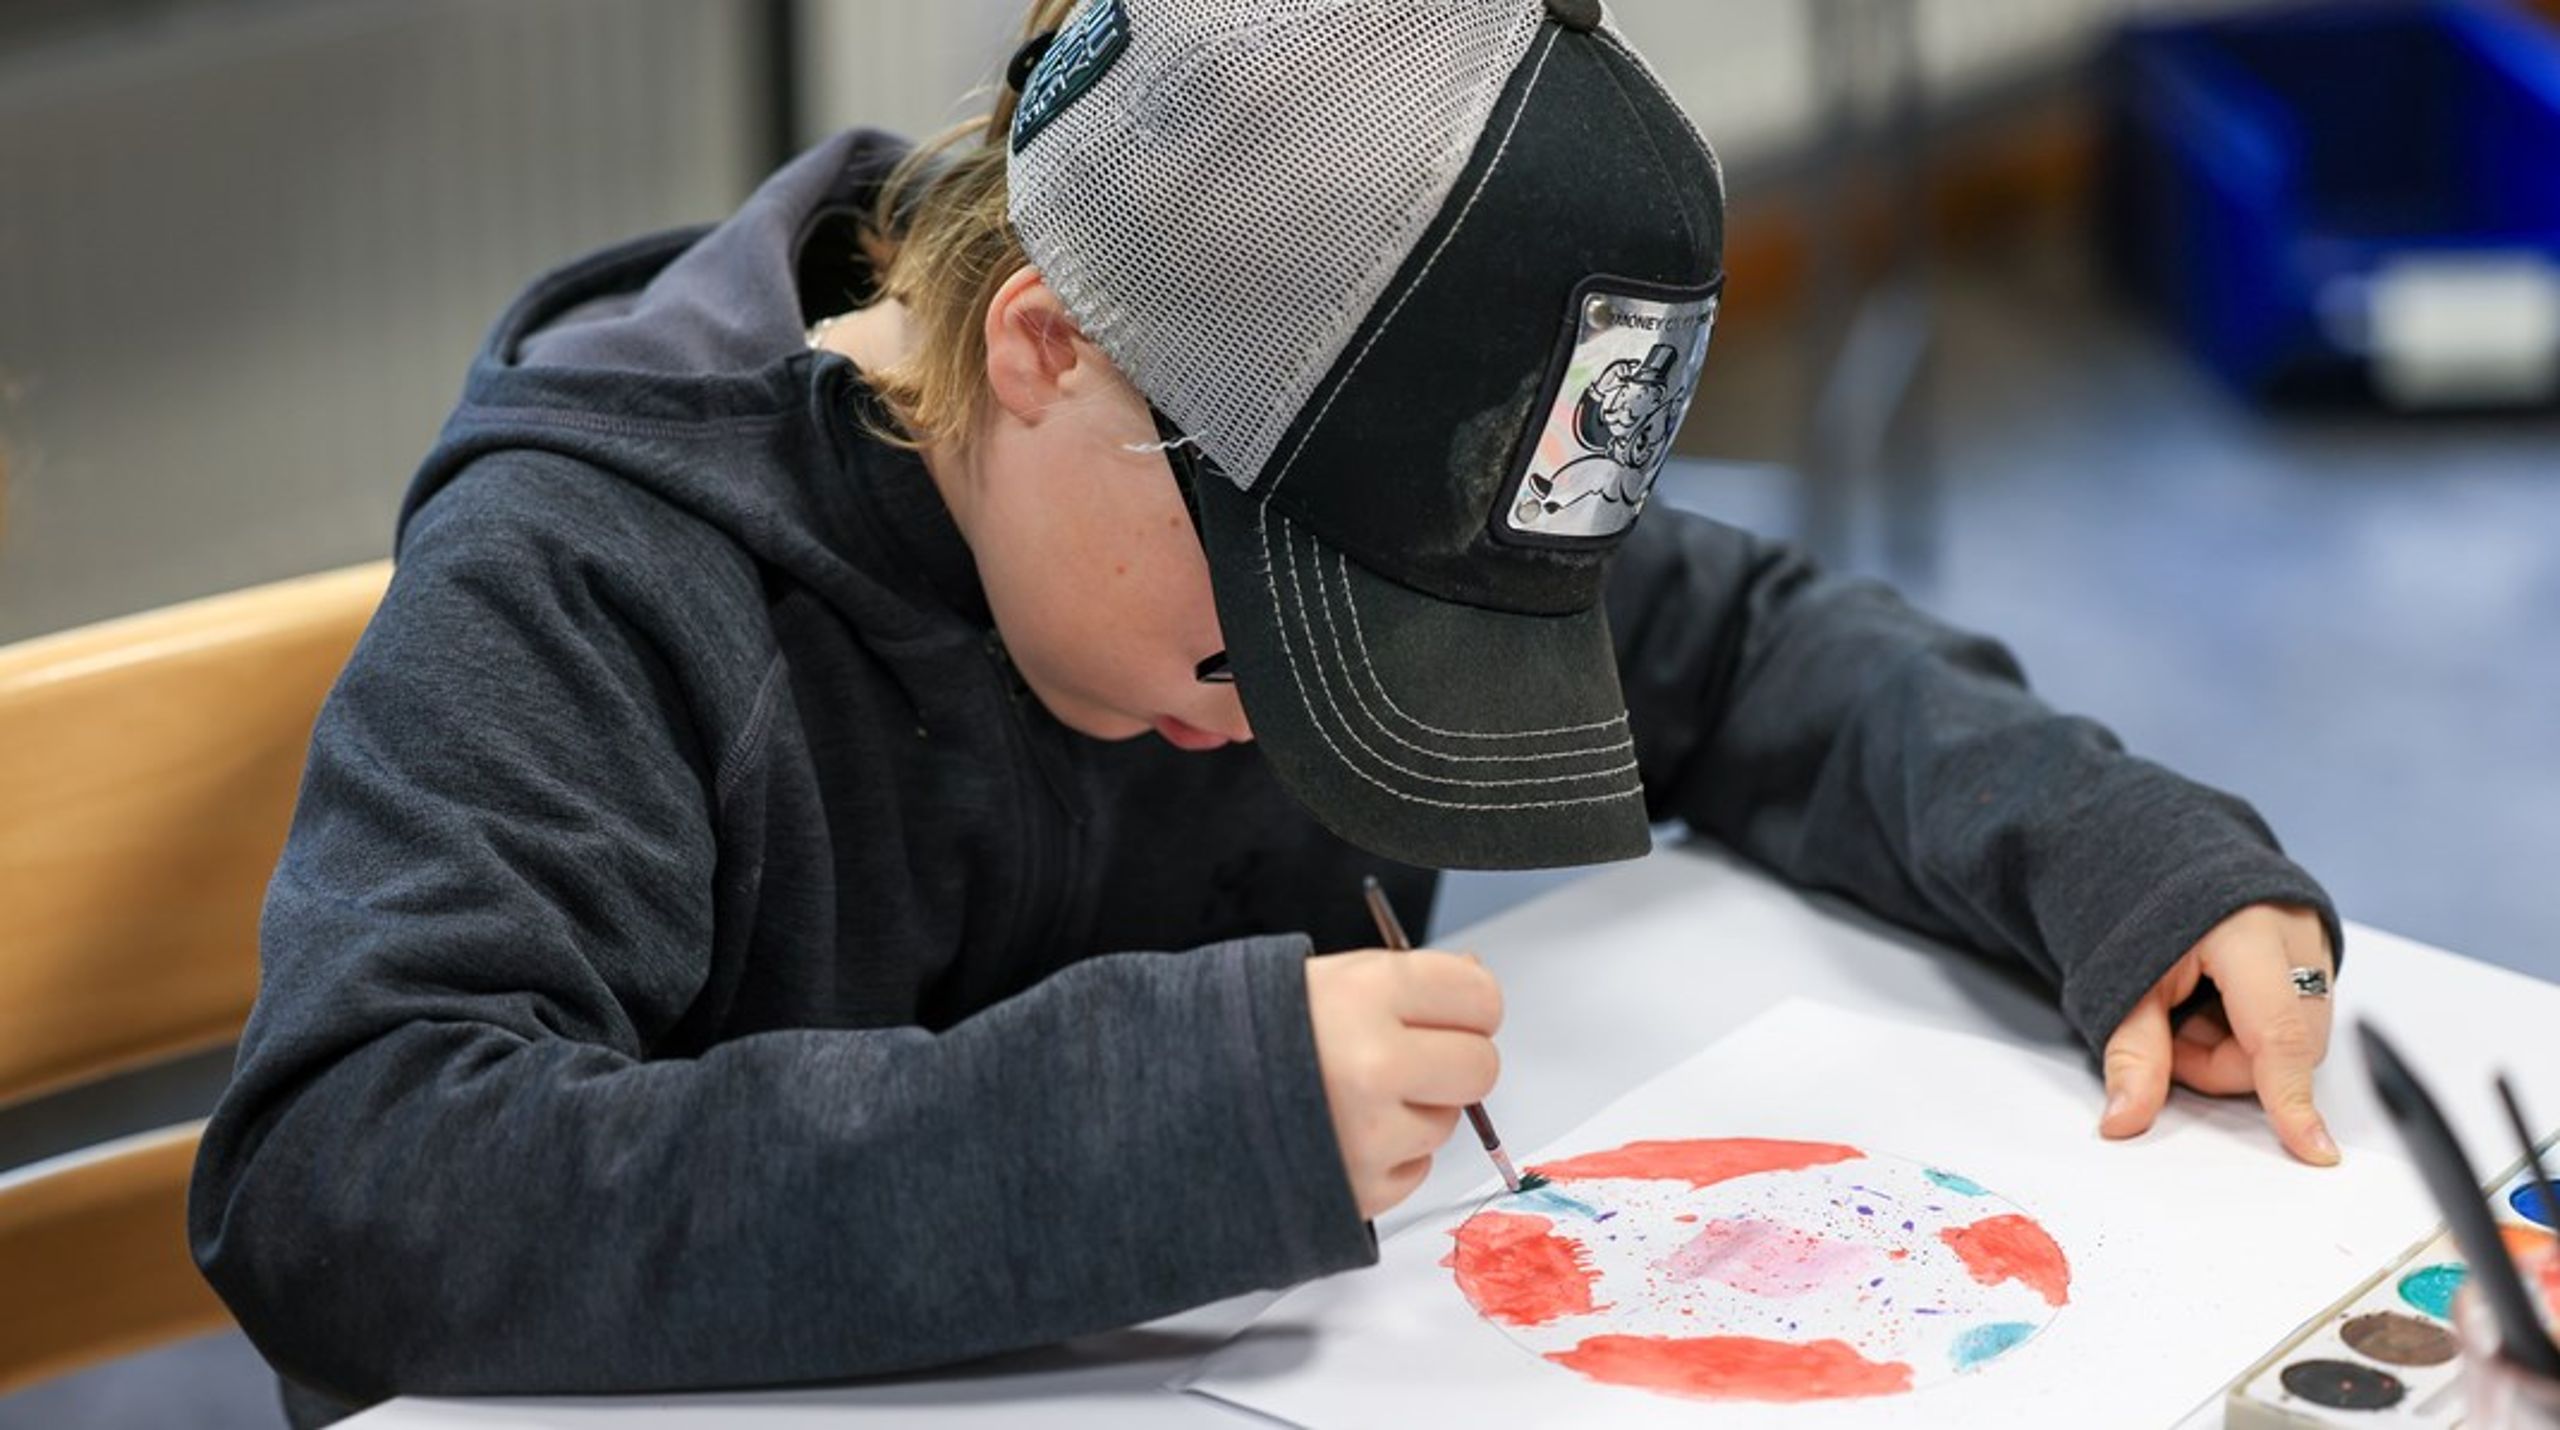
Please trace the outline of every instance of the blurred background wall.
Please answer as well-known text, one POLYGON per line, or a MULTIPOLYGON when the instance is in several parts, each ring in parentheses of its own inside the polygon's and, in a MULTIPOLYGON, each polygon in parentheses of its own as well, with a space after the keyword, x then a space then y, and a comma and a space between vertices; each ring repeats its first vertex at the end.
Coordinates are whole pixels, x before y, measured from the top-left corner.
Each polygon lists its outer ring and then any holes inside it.
MULTIPOLYGON (((0 8, 0 428, 19 469, 0 573, 0 641, 381 551, 401 472, 431 438, 481 330, 518 286, 547 265, 629 233, 718 217, 778 158, 776 102, 795 142, 856 122, 921 134, 963 112, 956 98, 990 77, 1021 17, 1017 0, 809 0, 797 7, 731 0, 21 0, 0 8)), ((1742 177, 1787 166, 1816 126, 1817 84, 1803 0, 1633 0, 1617 10, 1742 177)), ((1946 97, 2034 82, 2075 58, 2124 0, 1935 0, 1918 8, 1927 71, 1946 97)))
POLYGON ((0 12, 0 431, 17 468, 0 562, 0 641, 382 553, 403 469, 424 452, 480 335, 509 295, 539 268, 631 232, 718 215, 760 173, 751 5, 741 0, 239 0, 202 4, 108 1, 0 12))

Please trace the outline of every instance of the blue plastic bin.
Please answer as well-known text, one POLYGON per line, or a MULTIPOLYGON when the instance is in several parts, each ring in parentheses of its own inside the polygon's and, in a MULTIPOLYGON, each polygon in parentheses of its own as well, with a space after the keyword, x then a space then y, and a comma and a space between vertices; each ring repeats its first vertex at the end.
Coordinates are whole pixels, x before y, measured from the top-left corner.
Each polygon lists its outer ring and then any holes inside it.
POLYGON ((2364 378, 2373 355, 2365 310, 2378 273, 2415 255, 2494 254, 2531 264, 2538 253, 2560 284, 2560 37, 2532 17, 2480 2, 2362 0, 2278 8, 2217 20, 2130 26, 2111 54, 2109 159, 2102 227, 2115 266, 2131 288, 2209 366, 2243 391, 2261 395, 2364 378))

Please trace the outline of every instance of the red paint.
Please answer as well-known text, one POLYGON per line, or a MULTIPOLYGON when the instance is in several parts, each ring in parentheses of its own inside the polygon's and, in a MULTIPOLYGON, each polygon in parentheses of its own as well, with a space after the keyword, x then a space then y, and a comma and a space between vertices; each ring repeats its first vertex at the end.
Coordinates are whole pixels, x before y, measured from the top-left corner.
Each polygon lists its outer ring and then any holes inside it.
POLYGON ((1614 1177, 1686 1181, 1696 1188, 1737 1177, 1771 1171, 1794 1170, 1857 1159, 1865 1155, 1857 1148, 1836 1144, 1764 1139, 1703 1139, 1633 1142, 1622 1147, 1538 1165, 1537 1171, 1555 1180, 1592 1179, 1614 1177))
POLYGON ((1454 1233, 1456 1247, 1442 1264, 1452 1267, 1458 1284, 1471 1303, 1487 1318, 1517 1326, 1537 1326, 1559 1317, 1593 1312, 1592 1284, 1595 1273, 1583 1260, 1582 1247, 1552 1233, 1553 1223, 1546 1217, 1487 1211, 1472 1217, 1454 1233))
POLYGON ((1545 1358, 1603 1382, 1702 1398, 1791 1402, 1903 1393, 1912 1389, 1912 1368, 1903 1362, 1870 1362, 1845 1342, 1834 1339, 1795 1344, 1743 1336, 1675 1338, 1605 1334, 1586 1338, 1571 1350, 1551 1353, 1545 1358))
POLYGON ((1987 1286, 2014 1279, 2040 1294, 2050 1305, 2059 1306, 2068 1301, 2069 1267, 2062 1251, 2039 1224, 2023 1215, 2009 1214, 1989 1218, 1964 1227, 1941 1230, 1941 1238, 1958 1254, 1976 1281, 1987 1286))

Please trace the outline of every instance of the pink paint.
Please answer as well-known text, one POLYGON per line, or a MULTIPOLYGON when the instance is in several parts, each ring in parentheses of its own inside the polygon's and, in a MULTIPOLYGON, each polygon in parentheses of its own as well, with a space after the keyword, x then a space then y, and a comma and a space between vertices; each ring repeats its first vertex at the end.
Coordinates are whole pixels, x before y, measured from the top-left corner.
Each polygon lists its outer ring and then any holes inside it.
POLYGON ((1683 1180, 1698 1188, 1760 1172, 1794 1170, 1863 1158, 1861 1150, 1846 1145, 1767 1139, 1694 1139, 1632 1142, 1621 1147, 1540 1165, 1535 1170, 1554 1180, 1617 1178, 1683 1180))
POLYGON ((1714 1219, 1656 1266, 1675 1282, 1708 1278, 1753 1295, 1783 1299, 1799 1297, 1837 1285, 1868 1280, 1879 1268, 1879 1252, 1869 1245, 1832 1240, 1801 1229, 1760 1219, 1714 1219))
POLYGON ((2010 1214, 1985 1219, 1964 1227, 1943 1229, 1940 1238, 1958 1254, 1976 1281, 1987 1286, 2014 1279, 2039 1293, 2050 1305, 2059 1306, 2067 1301, 2070 1276, 2068 1263, 2059 1247, 2038 1223, 2022 1215, 2010 1214))
POLYGON ((1599 1381, 1700 1398, 1792 1402, 1894 1394, 1911 1390, 1913 1373, 1905 1362, 1871 1362, 1846 1343, 1835 1339, 1796 1344, 1744 1336, 1676 1338, 1608 1334, 1586 1338, 1570 1350, 1551 1353, 1546 1358, 1599 1381))
POLYGON ((1484 1317, 1517 1326, 1536 1326, 1567 1315, 1587 1314, 1595 1309, 1591 1287, 1596 1274, 1585 1261, 1583 1247, 1552 1233, 1553 1222, 1542 1216, 1486 1211, 1471 1218, 1454 1232, 1455 1248, 1440 1264, 1452 1268, 1461 1290, 1484 1317))

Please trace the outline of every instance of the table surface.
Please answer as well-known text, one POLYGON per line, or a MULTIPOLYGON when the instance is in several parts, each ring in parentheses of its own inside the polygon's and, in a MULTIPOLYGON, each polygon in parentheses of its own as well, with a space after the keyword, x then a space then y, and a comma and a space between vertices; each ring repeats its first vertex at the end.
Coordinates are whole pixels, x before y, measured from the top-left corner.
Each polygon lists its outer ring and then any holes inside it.
MULTIPOLYGON (((2008 966, 1949 950, 1874 920, 1842 902, 1792 889, 1716 850, 1692 843, 1606 869, 1437 943, 1480 953, 1506 986, 1505 1077, 1492 1103, 1509 1146, 1531 1148, 1565 1132, 1628 1088, 1664 1071, 1781 1000, 1796 995, 2047 1050, 2077 1051, 2046 990, 2008 966)), ((601 1399, 397 1399, 344 1423, 361 1430, 779 1430, 889 1422, 947 1427, 1011 1426, 1028 1417, 1119 1427, 1239 1427, 1267 1422, 1164 1385, 1248 1322, 1276 1293, 1261 1292, 1137 1327, 942 1372, 817 1389, 601 1399)), ((2340 1030, 2357 1013, 2371 1015, 2403 1044, 2444 1102, 2485 1174, 2513 1159, 2490 1079, 2507 1069, 2549 1117, 2560 1095, 2560 987, 2352 923, 2338 997, 2340 1030)), ((2321 1106, 2350 1157, 2361 1147, 2398 1149, 2350 1038, 2338 1037, 2317 1081, 2321 1106)), ((1379 1224, 1382 1237, 1483 1178, 1482 1160, 1463 1136, 1449 1144, 1422 1190, 1379 1224)), ((2190 1428, 2219 1424, 2218 1400, 2184 1422, 2190 1428)), ((2272 1346, 2236 1349, 2233 1375, 2272 1346)), ((2102 1097, 2093 1070, 2089 1103, 2093 1129, 2102 1097)))

